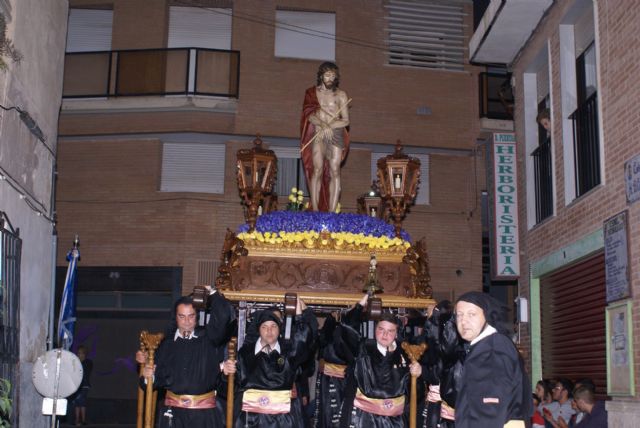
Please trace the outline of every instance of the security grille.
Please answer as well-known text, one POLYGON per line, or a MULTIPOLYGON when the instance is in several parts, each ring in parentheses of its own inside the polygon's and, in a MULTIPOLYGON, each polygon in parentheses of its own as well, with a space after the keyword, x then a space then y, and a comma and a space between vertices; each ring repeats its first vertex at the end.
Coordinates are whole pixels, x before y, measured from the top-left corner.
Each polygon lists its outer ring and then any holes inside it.
POLYGON ((11 426, 19 426, 18 419, 19 376, 18 372, 19 352, 19 317, 21 249, 22 241, 19 236, 19 231, 13 229, 4 212, 0 212, 0 378, 10 381, 11 389, 9 397, 12 401, 11 426))
POLYGON ((606 359, 605 315, 606 298, 604 253, 600 253, 590 258, 540 278, 541 302, 541 329, 542 369, 544 378, 554 379, 565 377, 570 379, 591 378, 595 383, 598 398, 604 398, 607 384, 606 359))

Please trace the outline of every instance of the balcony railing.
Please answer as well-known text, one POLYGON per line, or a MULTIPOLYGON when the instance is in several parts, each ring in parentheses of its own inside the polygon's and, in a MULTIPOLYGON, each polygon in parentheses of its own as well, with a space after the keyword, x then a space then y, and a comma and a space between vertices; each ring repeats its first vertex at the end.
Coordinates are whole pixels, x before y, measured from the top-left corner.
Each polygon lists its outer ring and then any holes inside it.
POLYGON ((479 73, 479 87, 480 117, 485 118, 503 120, 513 120, 513 110, 514 100, 510 82, 511 74, 489 73, 479 73))
POLYGON ((531 154, 533 158, 534 169, 535 189, 536 217, 536 225, 553 214, 552 164, 551 147, 550 138, 546 138, 531 154))
POLYGON ((574 113, 570 117, 573 122, 574 152, 576 194, 577 198, 596 186, 600 184, 600 161, 599 138, 598 116, 597 107, 597 93, 594 93, 582 103, 574 113))
POLYGON ((174 95, 195 95, 218 96, 237 98, 239 91, 239 71, 240 51, 194 48, 169 48, 165 49, 126 50, 91 52, 67 53, 65 59, 63 98, 95 98, 133 96, 174 95))

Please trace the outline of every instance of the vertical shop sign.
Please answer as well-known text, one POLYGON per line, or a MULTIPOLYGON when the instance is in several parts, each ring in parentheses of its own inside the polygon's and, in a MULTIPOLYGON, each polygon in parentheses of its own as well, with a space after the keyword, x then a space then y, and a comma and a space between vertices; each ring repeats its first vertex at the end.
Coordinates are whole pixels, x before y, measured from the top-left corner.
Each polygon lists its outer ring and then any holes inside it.
POLYGON ((519 277, 519 250, 517 188, 517 163, 515 133, 494 133, 493 138, 493 163, 494 225, 493 257, 494 261, 493 279, 515 279, 519 277))

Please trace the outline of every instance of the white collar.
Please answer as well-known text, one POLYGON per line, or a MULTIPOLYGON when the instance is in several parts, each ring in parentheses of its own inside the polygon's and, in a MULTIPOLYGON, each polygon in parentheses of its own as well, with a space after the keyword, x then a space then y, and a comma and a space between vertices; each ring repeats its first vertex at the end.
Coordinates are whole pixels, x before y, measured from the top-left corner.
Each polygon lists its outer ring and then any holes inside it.
POLYGON ((381 345, 376 341, 377 348, 383 356, 387 356, 386 355, 388 351, 392 352, 396 350, 397 346, 395 341, 391 343, 393 344, 388 349, 381 345))
MULTIPOLYGON (((188 340, 192 339, 197 338, 194 331, 193 331, 189 333, 189 335, 184 339, 188 340)), ((182 338, 182 336, 180 333, 179 329, 177 329, 174 336, 174 341, 178 339, 178 338, 182 338)))
MULTIPOLYGON (((263 348, 268 345, 262 345, 261 339, 259 338, 256 342, 254 350, 254 354, 256 354, 256 355, 263 350, 263 348)), ((280 354, 281 352, 281 348, 279 342, 276 342, 274 346, 272 347, 271 351, 277 350, 280 354)))
POLYGON ((474 339, 470 342, 470 345, 473 345, 483 339, 497 332, 497 330, 493 327, 491 325, 487 324, 487 325, 483 331, 474 339))

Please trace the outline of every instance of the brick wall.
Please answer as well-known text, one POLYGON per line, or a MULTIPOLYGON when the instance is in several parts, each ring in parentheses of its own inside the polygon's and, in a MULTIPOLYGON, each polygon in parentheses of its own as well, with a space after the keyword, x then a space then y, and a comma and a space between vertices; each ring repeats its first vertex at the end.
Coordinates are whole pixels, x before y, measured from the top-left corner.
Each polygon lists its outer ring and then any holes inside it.
MULTIPOLYGON (((437 298, 450 298, 464 291, 481 287, 481 236, 479 195, 484 186, 484 161, 473 156, 478 127, 477 68, 469 66, 462 72, 447 72, 385 65, 383 3, 379 1, 357 1, 283 0, 273 1, 235 0, 232 48, 241 51, 240 92, 235 113, 208 111, 117 110, 106 113, 64 111, 60 123, 61 142, 58 202, 60 242, 71 242, 74 233, 81 234, 83 266, 134 265, 183 266, 183 291, 188 292, 195 283, 198 259, 217 259, 226 227, 233 229, 243 220, 235 179, 235 152, 250 145, 248 134, 297 139, 304 89, 314 84, 319 61, 274 58, 274 28, 241 18, 250 15, 273 20, 276 7, 335 12, 338 38, 364 39, 380 48, 372 49, 338 41, 336 45, 336 61, 341 69, 341 86, 353 100, 350 112, 352 142, 393 144, 399 137, 405 145, 446 149, 430 157, 431 205, 413 207, 404 224, 415 240, 426 236, 430 254, 433 287, 437 298), (161 159, 161 141, 126 134, 179 132, 233 135, 227 142, 224 195, 158 193, 161 159), (432 115, 416 115, 417 107, 430 106, 432 115)), ((160 47, 166 43, 167 2, 154 2, 114 0, 114 49, 160 47), (138 25, 142 15, 148 24, 138 25)), ((353 148, 342 170, 342 210, 355 212, 357 196, 370 189, 370 149, 353 148)), ((92 1, 72 1, 72 6, 96 3, 92 1)), ((65 246, 61 245, 58 260, 62 265, 65 246)))

